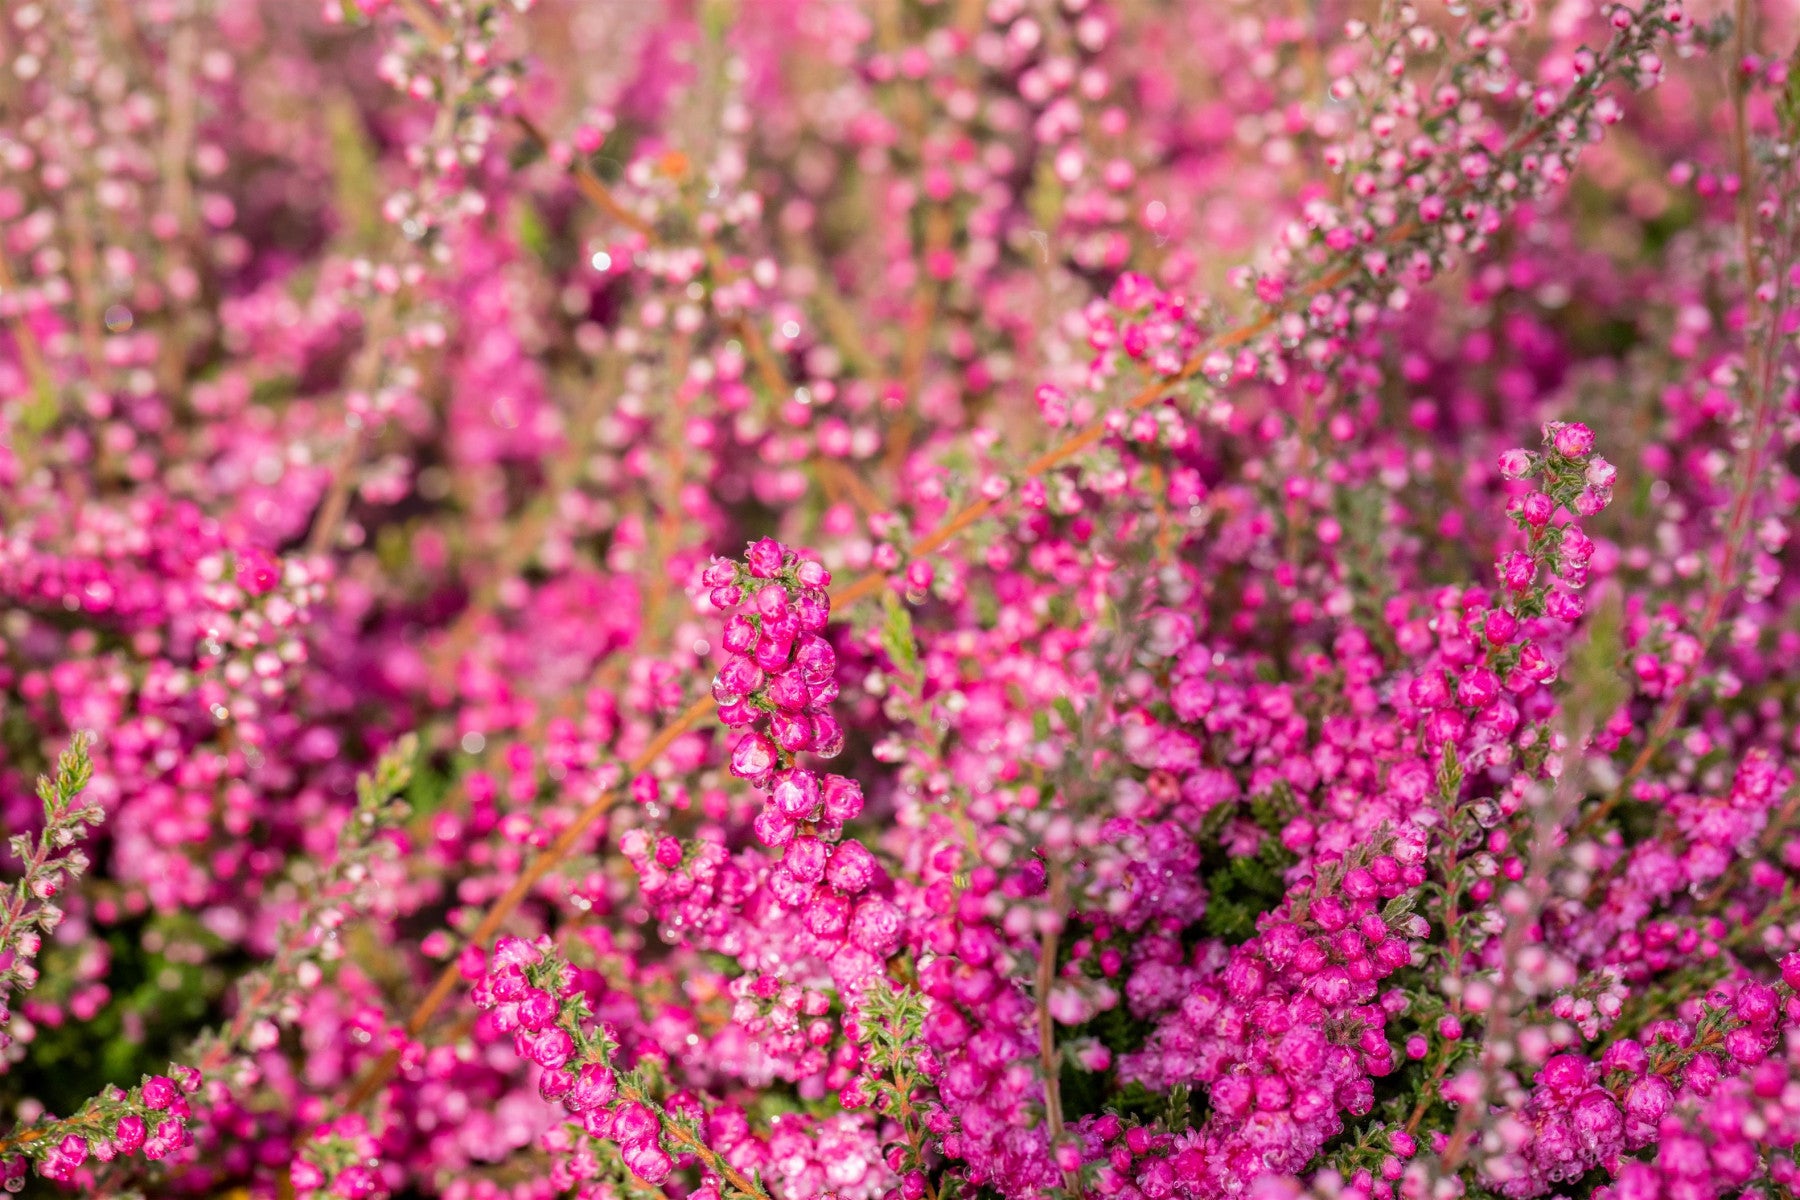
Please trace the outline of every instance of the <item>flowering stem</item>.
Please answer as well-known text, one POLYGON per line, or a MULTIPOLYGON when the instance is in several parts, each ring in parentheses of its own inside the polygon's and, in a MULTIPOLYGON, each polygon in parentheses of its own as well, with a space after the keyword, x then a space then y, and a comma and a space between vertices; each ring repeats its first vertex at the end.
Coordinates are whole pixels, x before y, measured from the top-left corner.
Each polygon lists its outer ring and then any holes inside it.
MULTIPOLYGON (((678 1121, 665 1119, 662 1126, 666 1137, 686 1152, 693 1154, 715 1175, 752 1200, 770 1200, 769 1193, 760 1183, 745 1176, 727 1162, 701 1138, 678 1121)), ((625 1100, 646 1104, 655 1109, 662 1109, 655 1099, 631 1083, 621 1080, 618 1094, 625 1100)))
MULTIPOLYGON (((1282 315, 1356 277, 1358 268, 1345 261, 1319 272, 1248 322, 1204 340, 1174 373, 1144 386, 1121 406, 1128 412, 1142 411, 1170 393, 1174 387, 1199 375, 1208 356, 1246 345, 1271 329, 1282 315)), ((529 864, 484 915, 469 939, 478 945, 490 941, 537 884, 557 867, 616 801, 617 788, 600 794, 529 864)), ((833 612, 881 592, 895 572, 938 551, 997 508, 998 500, 983 496, 967 504, 920 537, 894 569, 871 571, 830 596, 833 612)), ((1111 429, 1101 417, 1031 459, 1012 478, 1013 484, 1038 477, 1067 463, 1102 441, 1111 429)), ((626 768, 627 778, 647 770, 680 735, 711 715, 717 705, 710 696, 702 696, 660 732, 626 768)), ((454 962, 446 966, 406 1022, 409 1032, 417 1037, 460 984, 460 968, 454 962)), ((393 1074, 399 1056, 390 1050, 350 1092, 344 1107, 354 1109, 369 1101, 393 1074)), ((1540 137, 1556 114, 1525 129, 1508 149, 1516 153, 1540 137)), ((1388 245, 1402 244, 1419 230, 1417 223, 1408 220, 1394 227, 1381 240, 1388 245)), ((439 45, 446 36, 440 28, 435 38, 423 24, 420 31, 439 45)), ((419 8, 418 0, 400 0, 409 15, 419 8)), ((1572 95, 1584 95, 1594 84, 1585 79, 1572 95)), ((541 143, 544 136, 526 121, 527 133, 541 143)), ((649 236, 647 225, 639 230, 649 236)))
MULTIPOLYGON (((467 941, 480 946, 491 941, 529 892, 574 849, 587 832, 612 807, 618 796, 618 788, 602 792, 565 828, 555 841, 529 863, 503 895, 489 908, 467 941)), ((690 705, 675 721, 664 727, 628 765, 624 774, 629 779, 650 767, 676 739, 708 716, 716 706, 710 695, 690 705)), ((420 1036, 440 1007, 457 989, 462 978, 459 966, 453 961, 442 970, 433 985, 410 1014, 406 1026, 409 1036, 420 1036)), ((343 1103, 346 1111, 359 1109, 391 1078, 400 1058, 397 1051, 390 1050, 374 1063, 343 1103)))
POLYGON ((1506 1063, 1497 1048, 1510 1044, 1512 1022, 1518 997, 1519 962, 1527 935, 1534 930, 1551 892, 1551 874, 1567 841, 1559 836, 1580 803, 1584 793, 1577 780, 1581 752, 1592 727, 1592 715, 1584 712, 1571 715, 1565 748, 1565 764, 1551 794, 1533 804, 1529 863, 1526 878, 1501 901, 1507 915, 1494 1000, 1483 1033, 1482 1066, 1486 1080, 1481 1095, 1463 1104, 1441 1162, 1446 1173, 1455 1171, 1468 1152, 1475 1134, 1490 1117, 1486 1098, 1494 1094, 1506 1063))
MULTIPOLYGON (((1784 220, 1784 243, 1773 276, 1777 294, 1766 311, 1761 300, 1762 276, 1756 233, 1756 218, 1743 65, 1748 49, 1748 28, 1751 14, 1748 0, 1736 0, 1733 59, 1728 69, 1733 115, 1732 145, 1739 185, 1736 204, 1738 232, 1745 269, 1747 328, 1762 326, 1762 338, 1749 337, 1746 348, 1746 382, 1753 423, 1740 460, 1740 478, 1730 506, 1713 576, 1704 599, 1695 634, 1704 649, 1710 647, 1722 624, 1727 601, 1739 585, 1740 562, 1751 535, 1751 512, 1772 438, 1776 365, 1792 292, 1790 267, 1796 257, 1795 238, 1784 220)), ((1700 675, 1697 671, 1687 675, 1664 702, 1642 747, 1607 796, 1589 812, 1575 832, 1577 836, 1588 834, 1602 822, 1670 739, 1700 675)), ((1776 184, 1787 184, 1792 167, 1785 167, 1776 184)), ((1788 188, 1779 188, 1785 203, 1788 188)))
MULTIPOLYGON (((620 203, 600 179, 584 164, 576 164, 569 169, 578 189, 589 202, 613 219, 654 242, 656 238, 654 226, 620 203)), ((452 40, 451 34, 421 0, 397 0, 396 6, 410 25, 433 47, 441 50, 449 46, 452 40)), ((548 148, 550 141, 537 125, 520 111, 511 114, 515 123, 526 136, 541 148, 548 148)))

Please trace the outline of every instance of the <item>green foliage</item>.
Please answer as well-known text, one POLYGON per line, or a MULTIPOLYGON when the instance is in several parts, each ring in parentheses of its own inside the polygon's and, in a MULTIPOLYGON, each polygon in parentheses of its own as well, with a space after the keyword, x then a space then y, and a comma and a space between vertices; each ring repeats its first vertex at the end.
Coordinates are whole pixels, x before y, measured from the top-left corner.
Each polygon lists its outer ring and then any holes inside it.
POLYGON ((910 684, 916 684, 920 679, 921 665, 910 612, 901 599, 890 591, 884 594, 884 617, 880 632, 881 644, 893 668, 910 684))
POLYGON ((1131 1015, 1125 1007, 1121 1005, 1102 1011, 1075 1031, 1075 1037, 1093 1037, 1112 1052, 1115 1056, 1140 1050, 1154 1027, 1154 1023, 1131 1015))
POLYGON ((379 247, 387 231, 387 224, 381 216, 383 191, 377 165, 377 154, 356 104, 346 95, 339 94, 328 99, 323 108, 324 126, 330 148, 333 182, 338 202, 337 211, 348 216, 353 223, 351 228, 343 231, 352 247, 365 252, 379 247))
POLYGON ((552 234, 542 215, 535 206, 527 201, 521 200, 513 205, 515 230, 520 246, 535 257, 548 261, 553 258, 554 247, 552 234))
POLYGON ((1209 815, 1210 836, 1203 837, 1201 848, 1208 895, 1207 908, 1200 930, 1206 935, 1234 943, 1245 941, 1255 932, 1257 917, 1274 909, 1286 892, 1283 873, 1295 858, 1281 843, 1277 835, 1298 809, 1293 796, 1284 783, 1243 803, 1241 813, 1265 833, 1254 856, 1228 856, 1218 839, 1224 825, 1239 807, 1223 807, 1209 815))
POLYGON ((1800 135, 1800 46, 1797 46, 1789 61, 1786 85, 1776 104, 1776 112, 1784 137, 1791 140, 1800 135))
MULTIPOLYGON (((219 1002, 227 987, 229 963, 198 962, 211 939, 192 917, 178 916, 126 923, 107 930, 105 939, 112 960, 106 978, 112 997, 88 1022, 70 1018, 58 1026, 39 1022, 30 1055, 0 1080, 0 1107, 9 1111, 19 1098, 33 1095, 55 1112, 69 1113, 108 1084, 162 1071, 195 1027, 219 1016, 219 1002), (161 948, 147 951, 146 943, 161 948)), ((52 945, 44 957, 44 983, 31 998, 65 1000, 68 987, 57 985, 71 977, 73 966, 61 949, 52 945)))
POLYGON ((55 422, 59 409, 56 393, 46 378, 34 381, 32 402, 22 410, 20 419, 24 432, 31 435, 43 435, 55 422))
POLYGON ((94 739, 92 733, 81 731, 74 734, 69 745, 59 757, 54 777, 45 776, 38 778, 37 793, 42 803, 46 821, 54 821, 85 789, 91 780, 93 767, 90 752, 94 739))
MULTIPOLYGON (((1059 1089, 1065 1113, 1072 1120, 1081 1116, 1097 1114, 1108 1108, 1119 1109, 1123 1102, 1116 1083, 1116 1068, 1110 1067, 1101 1073, 1085 1070, 1066 1049, 1060 1056, 1059 1089)), ((1153 1022, 1135 1017, 1122 1004, 1101 1012, 1059 1038, 1061 1043, 1093 1039, 1111 1051, 1115 1065, 1119 1056, 1141 1050, 1155 1026, 1153 1022)), ((1141 1085, 1133 1084, 1125 1088, 1124 1097, 1140 1096, 1145 1105, 1163 1101, 1161 1096, 1143 1091, 1141 1085)))
POLYGON ((1570 687, 1565 706, 1569 721, 1596 724, 1604 721, 1626 701, 1631 693, 1620 671, 1624 656, 1622 603, 1617 591, 1608 591, 1585 622, 1584 635, 1571 652, 1565 674, 1570 687))

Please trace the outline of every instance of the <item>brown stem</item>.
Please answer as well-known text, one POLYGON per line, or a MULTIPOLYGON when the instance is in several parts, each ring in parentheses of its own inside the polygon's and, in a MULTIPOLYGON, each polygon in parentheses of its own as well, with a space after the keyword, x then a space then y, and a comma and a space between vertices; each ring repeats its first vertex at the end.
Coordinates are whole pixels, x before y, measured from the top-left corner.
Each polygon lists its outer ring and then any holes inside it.
POLYGON ((676 551, 681 529, 681 496, 687 469, 687 438, 683 425, 687 417, 688 407, 684 385, 688 369, 689 339, 683 334, 677 344, 675 360, 669 373, 673 394, 667 417, 664 444, 670 448, 651 548, 654 559, 649 580, 649 590, 644 607, 644 619, 659 630, 664 629, 661 619, 675 582, 670 577, 669 564, 676 551))
MULTIPOLYGON (((356 471, 363 451, 365 436, 360 425, 349 428, 330 466, 330 479, 306 544, 306 554, 316 557, 329 553, 335 544, 354 492, 356 471)), ((350 372, 346 394, 371 391, 379 376, 393 314, 393 301, 385 297, 372 314, 366 332, 366 339, 350 372)))
POLYGON ((98 257, 92 214, 83 196, 72 197, 66 211, 70 236, 72 240, 69 257, 70 274, 74 287, 79 337, 89 377, 97 377, 105 366, 98 273, 98 257))
POLYGON ((889 477, 898 475, 911 447, 916 403, 923 385, 923 378, 939 303, 940 285, 930 276, 929 265, 936 251, 948 246, 951 236, 950 213, 943 206, 933 206, 925 215, 925 243, 918 264, 919 275, 903 340, 900 373, 900 408, 890 429, 885 463, 889 477))
MULTIPOLYGON (((197 206, 188 167, 195 139, 198 102, 197 69, 200 39, 194 21, 184 21, 171 33, 164 75, 169 114, 161 150, 162 199, 168 211, 175 215, 181 235, 165 249, 166 272, 194 267, 199 237, 197 206)), ((183 393, 189 352, 187 344, 189 325, 183 318, 186 306, 170 296, 164 323, 159 365, 159 382, 171 396, 183 393)))
MULTIPOLYGON (((1042 935, 1035 984, 1035 998, 1047 1126, 1053 1146, 1060 1138, 1065 1128, 1060 1095, 1060 1059, 1055 1043, 1054 1022, 1050 1009, 1050 996, 1055 982, 1060 930, 1066 901, 1064 868, 1060 862, 1052 862, 1049 869, 1048 910, 1053 920, 1042 935)), ((1071 1193, 1081 1196, 1080 1180, 1074 1171, 1064 1171, 1064 1180, 1071 1193)))
MULTIPOLYGON (((1443 920, 1445 931, 1445 949, 1442 958, 1460 985, 1449 996, 1448 1010, 1460 1021, 1463 1014, 1461 982, 1462 978, 1463 950, 1458 931, 1461 919, 1458 904, 1460 889, 1454 886, 1453 880, 1458 864, 1457 846, 1452 832, 1446 839, 1447 848, 1442 869, 1446 899, 1443 920)), ((1440 1047, 1434 1071, 1420 1090, 1418 1099, 1406 1125, 1408 1134, 1416 1132, 1453 1057, 1453 1048, 1447 1044, 1440 1047)), ((1454 830, 1455 798, 1449 798, 1440 809, 1443 826, 1447 831, 1454 830)))
MULTIPOLYGON (((700 1158, 712 1172, 747 1196, 760 1200, 769 1200, 769 1194, 761 1185, 743 1175, 701 1139, 672 1121, 664 1122, 664 1129, 671 1141, 700 1158)), ((621 1088, 620 1094, 628 1100, 647 1101, 648 1097, 633 1087, 621 1088)))
POLYGON ((885 508, 880 498, 858 472, 842 460, 820 457, 814 460, 814 465, 824 483, 841 489, 865 516, 881 512, 885 508))

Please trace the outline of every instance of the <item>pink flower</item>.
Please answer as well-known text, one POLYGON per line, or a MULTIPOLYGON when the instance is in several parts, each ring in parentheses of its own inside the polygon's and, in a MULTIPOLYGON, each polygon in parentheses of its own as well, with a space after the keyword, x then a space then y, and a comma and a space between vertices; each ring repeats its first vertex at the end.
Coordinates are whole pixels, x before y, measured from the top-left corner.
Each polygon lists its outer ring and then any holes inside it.
POLYGON ((1553 427, 1552 440, 1557 453, 1567 458, 1582 458, 1591 453, 1594 445, 1594 437, 1591 430, 1585 425, 1580 423, 1558 423, 1553 427))

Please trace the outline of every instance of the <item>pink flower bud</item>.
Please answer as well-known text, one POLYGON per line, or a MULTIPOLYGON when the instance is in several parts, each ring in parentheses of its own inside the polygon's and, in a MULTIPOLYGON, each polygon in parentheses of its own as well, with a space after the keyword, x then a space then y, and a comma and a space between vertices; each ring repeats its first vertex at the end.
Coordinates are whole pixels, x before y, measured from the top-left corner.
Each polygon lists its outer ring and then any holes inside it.
POLYGON ((123 1155, 131 1155, 136 1153, 143 1147, 147 1134, 147 1125, 142 1117, 135 1115, 128 1115, 121 1118, 113 1133, 113 1142, 123 1155))
POLYGON ((604 1105, 610 1104, 617 1094, 616 1080, 611 1069, 600 1063, 591 1063, 582 1068, 564 1100, 565 1107, 572 1112, 580 1113, 604 1105))
POLYGON ((749 652, 755 645, 757 638, 757 630, 755 624, 741 614, 733 614, 725 623, 721 639, 722 646, 730 653, 740 655, 749 652))
POLYGON ((825 639, 812 635, 808 635, 799 639, 795 646, 793 656, 793 666, 809 686, 818 687, 834 678, 837 665, 836 653, 825 639))
POLYGON ((1534 491, 1526 496, 1522 503, 1522 513, 1527 523, 1536 528, 1540 528, 1547 524, 1554 514, 1555 506, 1550 496, 1540 491, 1534 491))
POLYGON ((804 910, 803 919, 808 931, 820 938, 833 939, 841 937, 847 927, 851 913, 850 899, 822 885, 813 893, 804 910))
POLYGON ((654 1141, 627 1142, 621 1142, 621 1156, 632 1173, 648 1184, 657 1185, 667 1179, 674 1169, 674 1160, 654 1141))
POLYGON ((166 1110, 179 1098, 179 1093, 173 1082, 166 1077, 158 1075, 147 1078, 141 1086, 141 1098, 146 1107, 155 1110, 166 1110))
POLYGON ((877 896, 864 899, 857 907, 851 923, 850 938, 857 945, 879 959, 886 959, 898 947, 902 915, 891 903, 877 896))
POLYGON ((810 691, 797 672, 789 671, 770 678, 763 695, 766 700, 789 712, 799 712, 807 708, 811 698, 810 691))
POLYGON ((654 1143, 660 1136, 660 1122, 648 1107, 638 1101, 624 1101, 614 1110, 613 1135, 622 1147, 626 1145, 647 1142, 654 1143))
POLYGON ((826 877, 833 887, 853 895, 868 889, 880 873, 880 866, 868 849, 859 842, 847 841, 837 846, 831 858, 826 877))
POLYGON ((730 770, 736 777, 754 780, 762 777, 777 764, 775 747, 760 734, 749 733, 740 738, 731 755, 730 770))
POLYGON ((551 1027, 532 1035, 529 1045, 529 1057, 541 1066, 549 1069, 560 1068, 566 1064, 574 1052, 573 1040, 567 1032, 559 1028, 551 1027))
POLYGON ((549 994, 536 988, 527 990, 517 1003, 518 1022, 522 1028, 534 1031, 546 1029, 555 1022, 559 1014, 559 1006, 549 994))
POLYGON ((823 758, 830 759, 841 753, 845 744, 845 737, 839 722, 828 713, 816 712, 809 716, 811 724, 811 752, 823 758))
POLYGON ((770 734, 777 746, 789 755, 800 753, 811 749, 813 744, 813 724, 810 716, 802 713, 778 712, 770 715, 770 734))
POLYGON ((554 1101, 566 1095, 574 1085, 574 1076, 566 1070, 545 1070, 540 1076, 538 1085, 540 1094, 545 1101, 554 1101))
POLYGON ((1497 565, 1500 578, 1508 589, 1516 593, 1521 593, 1529 589, 1535 575, 1536 567, 1530 556, 1522 551, 1515 551, 1503 557, 1497 565))
POLYGON ((818 777, 811 771, 796 768, 779 773, 775 778, 770 799, 782 813, 796 821, 808 818, 820 802, 821 792, 818 777))
POLYGON ((1610 504, 1611 498, 1609 493, 1585 487, 1576 497, 1574 501, 1575 512, 1584 517, 1592 516, 1602 511, 1610 504))
POLYGON ((774 577, 779 573, 784 561, 785 551, 781 544, 770 538, 764 538, 748 546, 746 556, 749 572, 754 578, 769 579, 774 577))
POLYGON ((771 621, 779 620, 787 616, 791 608, 788 594, 784 588, 777 586, 764 587, 755 595, 755 610, 764 618, 771 621))
POLYGON ((515 936, 506 935, 496 941, 494 951, 494 961, 498 964, 520 967, 534 964, 542 959, 541 952, 529 942, 515 936))
POLYGON ((1556 427, 1552 435, 1553 445, 1559 454, 1568 458, 1581 458, 1591 452, 1594 444, 1594 437, 1591 431, 1586 425, 1579 423, 1567 423, 1556 427))
POLYGON ((829 596, 819 589, 807 589, 794 599, 792 609, 800 628, 808 633, 815 633, 828 625, 831 610, 829 596))
POLYGON ((861 813, 863 805, 863 795, 859 784, 855 781, 840 775, 825 775, 822 786, 822 798, 825 815, 839 824, 853 820, 861 813))
POLYGON ((795 835, 797 828, 797 822, 775 808, 764 808, 753 821, 753 831, 761 843, 772 848, 777 848, 787 845, 795 835))
POLYGON ((782 863, 795 878, 808 883, 815 883, 823 878, 830 855, 830 848, 816 837, 797 837, 787 845, 782 863))

